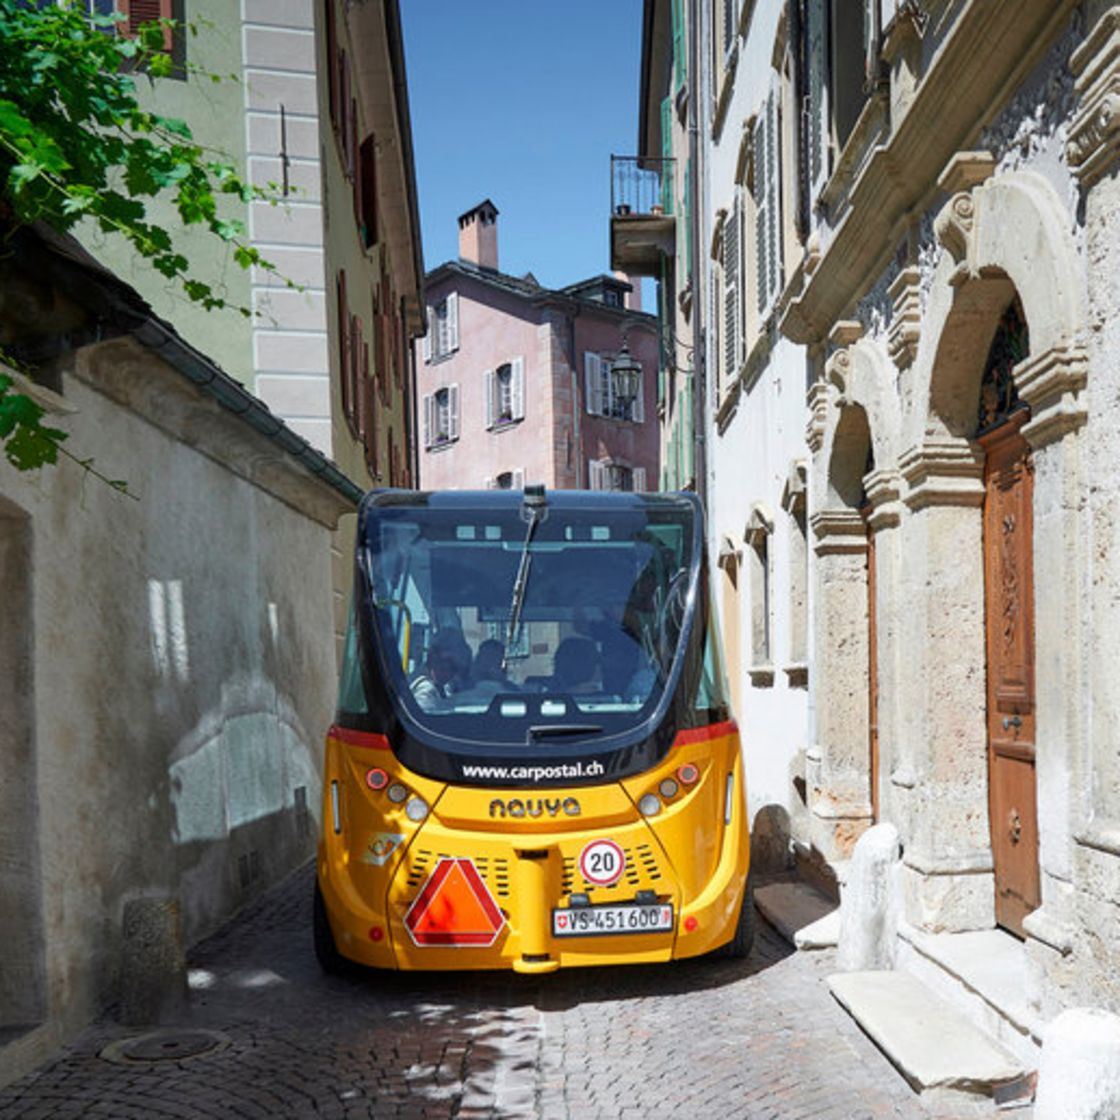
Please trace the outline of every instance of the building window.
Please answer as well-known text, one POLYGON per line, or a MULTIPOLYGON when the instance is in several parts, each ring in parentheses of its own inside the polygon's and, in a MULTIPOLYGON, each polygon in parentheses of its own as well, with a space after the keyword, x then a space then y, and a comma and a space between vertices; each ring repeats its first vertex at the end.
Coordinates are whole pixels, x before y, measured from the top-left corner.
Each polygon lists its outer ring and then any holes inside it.
POLYGON ((504 490, 523 490, 525 473, 523 468, 503 472, 491 478, 486 478, 486 488, 504 490))
POLYGON ((781 91, 777 73, 772 73, 769 93, 755 121, 752 133, 753 195, 755 218, 755 253, 756 293, 760 322, 764 322, 772 310, 782 289, 784 274, 781 201, 781 91))
POLYGON ((439 360, 448 356, 459 348, 458 301, 458 294, 453 292, 437 303, 428 307, 428 332, 424 338, 423 348, 425 361, 430 362, 439 360))
POLYGON ((748 549, 751 613, 751 670, 770 671, 772 663, 771 618, 772 599, 771 592, 772 577, 770 541, 773 530, 773 518, 766 513, 762 507, 756 505, 749 520, 745 536, 748 549))
POLYGON ((617 397, 611 371, 612 355, 589 352, 585 353, 585 399, 588 413, 613 419, 639 423, 644 422, 644 376, 639 383, 638 395, 632 400, 622 400, 617 397))
POLYGON ((486 399, 486 427, 490 430, 524 419, 524 359, 520 357, 484 373, 484 388, 486 399))
POLYGON ((427 449, 433 449, 445 446, 458 439, 459 433, 459 385, 451 384, 423 397, 423 410, 424 444, 427 449))
POLYGON ((355 180, 355 208, 358 219, 360 237, 364 247, 369 248, 376 242, 378 234, 377 221, 376 144, 372 134, 361 143, 355 180))
POLYGON ((605 459, 589 461, 588 488, 592 490, 609 491, 644 492, 646 488, 646 472, 644 467, 633 467, 623 462, 605 459))

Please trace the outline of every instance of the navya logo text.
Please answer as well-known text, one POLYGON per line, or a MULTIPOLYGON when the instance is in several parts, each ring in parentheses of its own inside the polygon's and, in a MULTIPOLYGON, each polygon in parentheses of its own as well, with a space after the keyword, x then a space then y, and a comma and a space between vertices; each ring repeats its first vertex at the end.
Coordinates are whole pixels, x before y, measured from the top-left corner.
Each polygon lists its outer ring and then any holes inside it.
POLYGON ((522 818, 526 816, 538 818, 547 813, 551 817, 557 816, 561 811, 570 816, 580 816, 581 806, 577 799, 569 796, 563 799, 539 798, 534 800, 513 799, 507 800, 495 799, 490 802, 489 813, 491 817, 501 817, 522 818))

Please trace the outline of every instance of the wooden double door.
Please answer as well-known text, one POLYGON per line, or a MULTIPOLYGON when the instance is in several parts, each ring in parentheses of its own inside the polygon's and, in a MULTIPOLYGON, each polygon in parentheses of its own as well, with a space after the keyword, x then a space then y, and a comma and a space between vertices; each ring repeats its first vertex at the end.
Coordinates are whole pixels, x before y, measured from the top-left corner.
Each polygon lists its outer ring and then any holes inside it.
POLYGON ((990 829, 994 863, 996 923, 1022 938, 1024 917, 1040 904, 1037 813, 1033 553, 1033 468, 1030 449, 1020 430, 1030 414, 1019 410, 998 427, 978 438, 986 451, 983 533, 987 686, 987 725, 990 829))

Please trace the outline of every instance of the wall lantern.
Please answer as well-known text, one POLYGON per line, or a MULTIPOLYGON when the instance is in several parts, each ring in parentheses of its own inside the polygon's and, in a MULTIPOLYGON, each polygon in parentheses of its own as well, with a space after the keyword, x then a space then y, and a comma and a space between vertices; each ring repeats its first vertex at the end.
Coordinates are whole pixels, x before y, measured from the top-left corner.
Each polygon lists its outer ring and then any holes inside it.
POLYGON ((616 405, 628 411, 640 394, 641 386, 642 368, 640 362, 629 352, 628 343, 625 338, 620 352, 611 364, 610 372, 612 396, 616 405))

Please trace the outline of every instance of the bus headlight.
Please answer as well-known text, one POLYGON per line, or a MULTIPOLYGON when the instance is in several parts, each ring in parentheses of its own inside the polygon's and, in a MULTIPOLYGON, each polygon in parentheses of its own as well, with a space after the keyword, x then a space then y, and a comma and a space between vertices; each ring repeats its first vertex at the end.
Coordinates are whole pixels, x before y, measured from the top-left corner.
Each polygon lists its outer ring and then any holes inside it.
POLYGON ((642 815, 649 817, 657 814, 661 808, 661 804, 657 796, 651 793, 647 793, 640 798, 638 804, 638 808, 642 815))
POLYGON ((413 822, 418 823, 425 819, 429 811, 429 807, 423 799, 418 797, 414 797, 408 801, 405 810, 406 816, 413 822))
POLYGON ((659 791, 662 797, 667 800, 673 798, 679 790, 677 782, 672 778, 664 778, 659 785, 659 791))
POLYGON ((395 804, 399 804, 405 801, 408 796, 408 789, 402 784, 398 782, 390 785, 387 791, 387 795, 390 801, 395 804))

